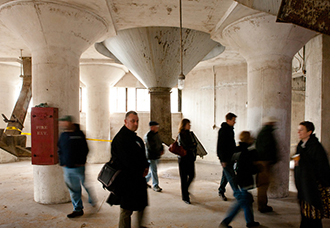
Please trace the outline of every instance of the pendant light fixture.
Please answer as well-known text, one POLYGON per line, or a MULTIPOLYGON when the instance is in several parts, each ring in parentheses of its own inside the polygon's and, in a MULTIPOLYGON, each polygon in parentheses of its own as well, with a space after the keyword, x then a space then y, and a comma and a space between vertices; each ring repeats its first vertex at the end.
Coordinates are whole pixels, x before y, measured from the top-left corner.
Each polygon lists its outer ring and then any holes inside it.
POLYGON ((179 76, 178 77, 178 89, 181 90, 184 88, 184 84, 185 76, 183 73, 183 48, 182 31, 182 0, 179 0, 180 5, 179 10, 180 8, 180 58, 181 68, 181 72, 179 76))

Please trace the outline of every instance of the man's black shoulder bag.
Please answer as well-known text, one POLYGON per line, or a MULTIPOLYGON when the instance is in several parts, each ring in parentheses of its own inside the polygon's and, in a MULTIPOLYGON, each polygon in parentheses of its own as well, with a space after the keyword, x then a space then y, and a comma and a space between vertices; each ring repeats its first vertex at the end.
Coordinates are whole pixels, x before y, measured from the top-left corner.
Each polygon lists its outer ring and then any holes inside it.
POLYGON ((115 183, 118 178, 117 178, 121 171, 114 168, 110 162, 107 162, 102 168, 98 175, 98 181, 99 181, 103 184, 103 188, 105 188, 111 192, 113 192, 115 188, 115 183))

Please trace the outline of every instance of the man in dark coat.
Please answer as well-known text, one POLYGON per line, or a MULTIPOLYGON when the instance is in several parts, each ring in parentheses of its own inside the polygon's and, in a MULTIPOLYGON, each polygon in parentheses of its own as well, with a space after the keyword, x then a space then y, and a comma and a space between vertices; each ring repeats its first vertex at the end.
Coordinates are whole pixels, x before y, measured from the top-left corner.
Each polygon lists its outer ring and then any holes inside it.
POLYGON ((273 117, 265 117, 264 121, 264 125, 257 137, 256 141, 257 159, 258 160, 256 163, 259 171, 257 175, 257 185, 258 189, 257 192, 257 196, 258 210, 263 213, 274 211, 272 207, 267 205, 268 201, 267 193, 270 183, 271 170, 273 165, 277 162, 277 143, 273 131, 275 130, 274 126, 275 126, 277 120, 273 117))
POLYGON ((162 190, 159 185, 157 169, 157 165, 161 156, 164 152, 163 148, 162 141, 158 133, 159 128, 159 124, 155 121, 151 121, 149 122, 150 130, 145 136, 146 152, 147 158, 150 164, 148 176, 147 174, 146 179, 147 183, 152 177, 153 189, 153 190, 157 192, 161 192, 162 190))
POLYGON ((236 122, 236 115, 232 113, 228 113, 226 116, 226 122, 223 122, 220 129, 218 133, 217 150, 217 155, 223 168, 223 172, 222 177, 218 191, 220 196, 226 201, 227 199, 224 193, 225 193, 226 189, 225 188, 229 181, 233 190, 237 189, 237 184, 234 183, 235 175, 233 168, 233 164, 232 157, 236 149, 235 137, 234 132, 234 126, 236 122))
POLYGON ((131 216, 134 211, 138 211, 138 218, 139 226, 142 227, 144 209, 148 205, 146 176, 148 172, 149 163, 147 162, 144 143, 142 139, 136 135, 135 131, 137 130, 139 118, 136 112, 132 111, 126 113, 125 120, 124 119, 125 124, 116 135, 113 140, 111 146, 111 162, 117 169, 121 170, 118 187, 116 190, 116 196, 111 193, 114 197, 110 197, 110 204, 120 204, 120 211, 119 228, 131 228, 131 216))
POLYGON ((73 206, 73 212, 67 215, 68 218, 73 218, 84 214, 83 209, 83 203, 81 197, 81 185, 83 186, 88 194, 89 199, 89 203, 95 206, 96 202, 91 195, 91 191, 89 187, 88 189, 85 184, 85 168, 86 158, 89 150, 84 133, 80 129, 78 124, 73 124, 71 116, 65 116, 59 119, 59 123, 60 127, 63 131, 60 136, 58 143, 58 152, 60 164, 63 168, 64 178, 66 184, 69 190, 71 199, 73 206))

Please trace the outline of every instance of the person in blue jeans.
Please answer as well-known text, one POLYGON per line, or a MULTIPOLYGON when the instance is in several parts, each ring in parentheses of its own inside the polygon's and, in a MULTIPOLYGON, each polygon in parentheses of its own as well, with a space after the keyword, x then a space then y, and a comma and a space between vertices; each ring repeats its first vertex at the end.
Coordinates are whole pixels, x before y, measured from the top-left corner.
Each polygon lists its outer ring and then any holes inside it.
POLYGON ((229 224, 231 222, 241 209, 243 209, 245 215, 246 225, 248 227, 255 227, 260 225, 259 223, 254 221, 254 216, 252 207, 253 199, 253 195, 247 191, 254 187, 254 183, 253 174, 257 173, 257 169, 253 163, 256 159, 256 150, 249 150, 248 147, 253 143, 253 139, 248 131, 243 131, 240 135, 240 142, 237 148, 237 152, 233 155, 233 160, 236 161, 236 167, 234 171, 233 166, 224 166, 224 173, 234 192, 234 196, 236 200, 233 204, 229 210, 227 215, 222 221, 219 226, 219 228, 233 228, 229 224))
POLYGON ((217 149, 217 155, 223 168, 222 176, 219 188, 218 189, 219 196, 225 201, 227 201, 227 197, 225 196, 226 186, 228 182, 229 181, 227 177, 229 175, 225 175, 225 167, 227 167, 226 169, 229 174, 234 172, 230 170, 232 169, 232 163, 231 159, 236 149, 236 146, 234 130, 234 124, 235 126, 237 116, 233 113, 229 113, 225 115, 226 121, 221 124, 221 127, 218 132, 217 149))
POLYGON ((69 190, 70 196, 73 206, 73 212, 67 215, 68 218, 72 218, 84 215, 83 208, 83 203, 81 197, 82 190, 81 185, 83 186, 88 194, 89 203, 95 206, 96 202, 91 195, 91 190, 85 186, 85 166, 87 155, 89 150, 84 133, 81 131, 79 125, 72 122, 72 116, 65 116, 59 119, 59 126, 63 131, 60 136, 58 143, 58 152, 60 164, 63 168, 64 176, 64 180, 69 190))
POLYGON ((149 123, 150 129, 150 131, 146 134, 144 138, 146 147, 146 155, 149 163, 150 163, 148 175, 145 178, 148 183, 151 177, 152 179, 153 190, 157 192, 161 192, 162 190, 159 185, 158 174, 157 169, 157 165, 161 156, 164 152, 163 148, 162 141, 158 133, 159 128, 159 124, 155 121, 150 121, 149 123))

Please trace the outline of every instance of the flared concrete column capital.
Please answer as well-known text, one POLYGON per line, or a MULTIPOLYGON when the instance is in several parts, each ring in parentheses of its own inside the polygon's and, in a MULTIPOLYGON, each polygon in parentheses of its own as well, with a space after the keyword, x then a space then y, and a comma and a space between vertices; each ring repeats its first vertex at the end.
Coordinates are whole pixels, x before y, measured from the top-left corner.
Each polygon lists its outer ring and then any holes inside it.
POLYGON ((147 88, 149 89, 149 93, 155 94, 170 93, 171 89, 172 88, 166 87, 150 87, 152 88, 147 88))
POLYGON ((97 85, 111 86, 113 85, 121 79, 126 73, 125 68, 122 67, 117 64, 107 64, 101 63, 103 64, 80 64, 80 73, 81 81, 88 86, 89 85, 94 85, 99 84, 97 85))
POLYGON ((276 17, 265 13, 258 13, 243 18, 225 27, 222 32, 222 36, 230 46, 237 48, 240 53, 249 61, 258 58, 265 59, 265 56, 286 56, 291 59, 298 50, 317 33, 312 31, 292 24, 276 23, 276 17))
POLYGON ((100 38, 104 34, 107 32, 107 23, 98 15, 86 9, 63 2, 41 1, 20 1, 11 1, 0 6, 0 19, 7 27, 21 36, 33 53, 41 49, 43 50, 46 48, 55 47, 59 49, 69 50, 79 55, 100 38))
MULTIPOLYGON (((179 28, 175 27, 155 26, 143 27, 127 29, 118 31, 117 36, 106 39, 102 43, 103 47, 99 48, 106 49, 112 55, 113 55, 131 71, 141 82, 148 87, 175 87, 178 82, 178 76, 180 73, 180 49, 179 28)), ((220 54, 224 51, 224 47, 211 39, 209 34, 200 31, 189 29, 183 29, 183 33, 184 41, 182 45, 184 50, 183 55, 183 73, 186 75, 202 60, 211 56, 220 54)))

